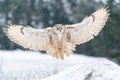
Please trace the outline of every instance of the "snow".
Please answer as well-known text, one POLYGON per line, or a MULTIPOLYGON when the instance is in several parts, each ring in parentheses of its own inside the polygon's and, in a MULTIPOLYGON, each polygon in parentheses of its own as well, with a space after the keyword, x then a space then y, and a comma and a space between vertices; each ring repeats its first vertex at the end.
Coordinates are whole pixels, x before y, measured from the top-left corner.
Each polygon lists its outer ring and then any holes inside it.
POLYGON ((99 62, 88 63, 90 62, 85 62, 85 63, 80 65, 78 64, 72 67, 71 68, 61 72, 56 75, 50 77, 43 80, 69 80, 67 79, 72 80, 120 80, 120 67, 116 66, 116 64, 112 64, 108 62, 106 62, 102 63, 104 62, 97 63, 99 62))
POLYGON ((26 51, 18 50, 14 50, 16 51, 0 51, 0 80, 120 80, 120 66, 113 62, 105 58, 102 58, 90 57, 82 55, 78 55, 74 54, 69 57, 65 57, 65 59, 64 60, 56 59, 50 56, 45 54, 41 54, 40 52, 26 51))

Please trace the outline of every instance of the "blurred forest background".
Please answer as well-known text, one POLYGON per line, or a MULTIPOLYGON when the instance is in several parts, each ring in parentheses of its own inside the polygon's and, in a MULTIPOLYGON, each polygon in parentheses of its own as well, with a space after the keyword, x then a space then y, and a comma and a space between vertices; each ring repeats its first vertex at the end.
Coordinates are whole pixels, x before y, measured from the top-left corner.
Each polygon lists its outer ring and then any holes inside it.
POLYGON ((28 25, 37 28, 45 28, 51 26, 52 26, 55 24, 71 24, 79 22, 87 15, 89 15, 93 12, 98 9, 102 6, 106 5, 109 7, 110 11, 110 17, 107 23, 104 28, 96 38, 84 44, 82 44, 79 46, 77 46, 75 53, 82 54, 84 54, 92 56, 100 56, 109 58, 116 61, 120 63, 120 0, 0 0, 0 49, 3 50, 12 50, 20 48, 24 49, 23 48, 15 44, 8 39, 4 34, 2 29, 4 24, 17 24, 28 25))

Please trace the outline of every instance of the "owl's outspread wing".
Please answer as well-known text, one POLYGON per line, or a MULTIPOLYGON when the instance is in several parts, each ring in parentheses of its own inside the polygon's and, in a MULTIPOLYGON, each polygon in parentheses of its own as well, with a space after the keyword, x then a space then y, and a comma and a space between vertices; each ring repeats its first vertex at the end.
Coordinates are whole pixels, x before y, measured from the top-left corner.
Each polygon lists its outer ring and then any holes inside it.
POLYGON ((106 9, 108 8, 102 8, 100 9, 99 9, 92 14, 88 17, 85 17, 81 23, 79 23, 71 25, 66 25, 67 29, 68 28, 70 35, 70 42, 73 42, 75 44, 81 44, 86 42, 92 39, 96 36, 97 36, 104 26, 108 18, 109 14, 108 12, 110 11, 106 9))
POLYGON ((26 27, 18 25, 7 25, 5 29, 4 27, 4 31, 9 38, 16 43, 24 47, 24 48, 28 48, 32 50, 46 50, 49 46, 50 42, 49 35, 49 30, 52 30, 50 28, 48 29, 35 29, 31 27, 26 27))

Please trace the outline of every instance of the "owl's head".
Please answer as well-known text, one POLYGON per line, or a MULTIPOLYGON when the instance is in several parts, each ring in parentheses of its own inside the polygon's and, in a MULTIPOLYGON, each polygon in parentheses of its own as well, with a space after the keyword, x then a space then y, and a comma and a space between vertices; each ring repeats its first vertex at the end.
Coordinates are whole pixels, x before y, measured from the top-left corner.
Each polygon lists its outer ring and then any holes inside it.
POLYGON ((55 24, 57 25, 53 26, 53 31, 55 34, 64 33, 65 33, 66 28, 65 27, 64 25, 60 24, 55 24))

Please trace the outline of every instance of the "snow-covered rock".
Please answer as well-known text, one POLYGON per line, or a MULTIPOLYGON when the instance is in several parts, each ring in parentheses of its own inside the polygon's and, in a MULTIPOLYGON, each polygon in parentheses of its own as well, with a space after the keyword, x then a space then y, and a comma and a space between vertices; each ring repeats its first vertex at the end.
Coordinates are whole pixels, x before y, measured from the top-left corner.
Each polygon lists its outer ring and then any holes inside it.
POLYGON ((51 57, 51 56, 44 54, 42 54, 37 52, 25 51, 17 50, 15 51, 0 51, 0 80, 120 80, 120 66, 109 60, 104 58, 100 58, 90 57, 82 55, 76 55, 74 54, 69 57, 65 57, 65 59, 63 60, 56 59, 51 57))
POLYGON ((49 77, 45 79, 42 80, 120 80, 120 67, 112 62, 104 59, 99 60, 95 59, 97 60, 90 60, 88 57, 88 61, 83 62, 85 63, 76 64, 75 66, 71 67, 68 69, 64 71, 62 71, 59 73, 53 76, 49 77))

